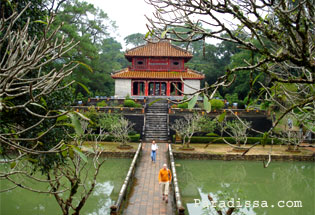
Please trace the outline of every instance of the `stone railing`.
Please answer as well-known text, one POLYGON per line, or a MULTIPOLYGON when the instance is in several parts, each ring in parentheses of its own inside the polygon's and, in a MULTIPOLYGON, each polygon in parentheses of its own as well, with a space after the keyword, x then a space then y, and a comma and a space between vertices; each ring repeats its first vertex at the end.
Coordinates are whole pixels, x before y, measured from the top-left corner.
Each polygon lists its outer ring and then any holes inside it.
POLYGON ((228 117, 229 115, 233 116, 234 115, 230 112, 232 111, 235 114, 239 116, 244 116, 244 115, 248 116, 252 115, 254 116, 261 115, 267 115, 267 112, 263 110, 254 110, 236 109, 223 109, 218 111, 214 110, 209 113, 205 113, 207 112, 203 109, 201 108, 188 109, 176 108, 170 108, 169 110, 169 114, 172 115, 177 114, 177 115, 190 113, 194 113, 196 112, 202 115, 211 115, 215 116, 223 113, 226 112, 228 117))
POLYGON ((142 151, 142 143, 140 143, 133 159, 126 177, 119 193, 118 199, 117 200, 110 208, 110 215, 117 215, 122 207, 124 200, 126 200, 127 195, 129 186, 132 186, 132 184, 136 168, 137 165, 142 151))
POLYGON ((176 171, 174 158, 172 150, 172 147, 170 143, 169 146, 168 150, 169 154, 169 163, 171 167, 173 176, 172 185, 174 196, 175 205, 176 209, 178 215, 184 215, 185 213, 185 209, 182 204, 179 187, 178 185, 178 181, 176 171))
POLYGON ((144 114, 144 108, 140 108, 126 107, 107 107, 89 106, 74 106, 70 107, 72 108, 76 111, 90 111, 93 107, 96 111, 100 112, 111 113, 115 113, 132 114, 144 114))

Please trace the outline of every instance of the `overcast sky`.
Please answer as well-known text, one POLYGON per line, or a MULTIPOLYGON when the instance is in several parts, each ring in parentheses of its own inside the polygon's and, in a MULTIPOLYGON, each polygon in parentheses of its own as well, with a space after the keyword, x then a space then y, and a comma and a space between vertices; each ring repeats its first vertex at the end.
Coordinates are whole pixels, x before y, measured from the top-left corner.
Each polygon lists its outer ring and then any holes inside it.
POLYGON ((125 45, 123 39, 125 37, 131 34, 136 33, 141 33, 145 34, 147 31, 146 25, 147 21, 144 15, 146 14, 150 17, 152 17, 152 13, 154 12, 154 8, 150 5, 146 4, 144 0, 86 0, 91 3, 92 3, 97 7, 101 8, 105 12, 106 12, 111 20, 115 21, 118 28, 117 32, 118 36, 117 40, 123 45, 123 49, 125 49, 125 45))

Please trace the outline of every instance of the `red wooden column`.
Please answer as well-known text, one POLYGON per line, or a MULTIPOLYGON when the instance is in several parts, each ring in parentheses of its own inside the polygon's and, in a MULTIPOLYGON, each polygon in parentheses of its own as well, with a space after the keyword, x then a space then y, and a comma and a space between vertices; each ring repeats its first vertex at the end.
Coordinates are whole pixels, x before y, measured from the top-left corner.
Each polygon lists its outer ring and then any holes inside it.
POLYGON ((145 96, 148 96, 148 89, 149 91, 148 87, 149 89, 148 82, 148 81, 145 81, 145 96))
POLYGON ((166 95, 169 96, 170 96, 170 87, 171 89, 170 81, 167 81, 167 86, 166 95))

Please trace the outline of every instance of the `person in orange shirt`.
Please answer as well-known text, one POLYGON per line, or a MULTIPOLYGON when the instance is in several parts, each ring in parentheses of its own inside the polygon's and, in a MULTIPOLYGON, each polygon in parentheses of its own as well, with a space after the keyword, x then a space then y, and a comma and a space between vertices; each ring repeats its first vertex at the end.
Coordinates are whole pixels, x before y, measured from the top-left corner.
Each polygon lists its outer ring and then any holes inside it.
POLYGON ((169 185, 170 181, 171 183, 172 176, 171 171, 167 168, 167 164, 164 164, 162 169, 160 169, 158 177, 159 181, 159 184, 162 184, 162 189, 163 201, 164 199, 166 203, 168 203, 168 199, 169 185))

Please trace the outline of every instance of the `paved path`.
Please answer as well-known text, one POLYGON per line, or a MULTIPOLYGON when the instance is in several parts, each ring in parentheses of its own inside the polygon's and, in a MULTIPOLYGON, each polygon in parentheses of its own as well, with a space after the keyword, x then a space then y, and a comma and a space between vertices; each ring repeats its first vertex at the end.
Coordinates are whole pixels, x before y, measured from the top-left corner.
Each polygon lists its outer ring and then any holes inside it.
POLYGON ((162 199, 162 195, 160 187, 158 181, 158 174, 164 163, 167 163, 167 150, 168 144, 164 143, 157 143, 159 148, 157 152, 157 159, 156 164, 152 162, 150 157, 151 149, 151 143, 143 143, 143 147, 142 156, 136 170, 134 183, 124 212, 125 215, 170 215, 174 214, 172 207, 173 199, 172 191, 170 188, 169 198, 169 202, 166 204, 162 199))

